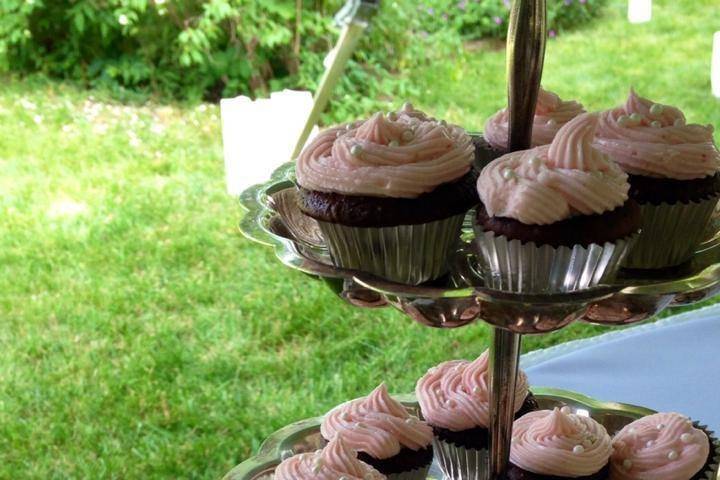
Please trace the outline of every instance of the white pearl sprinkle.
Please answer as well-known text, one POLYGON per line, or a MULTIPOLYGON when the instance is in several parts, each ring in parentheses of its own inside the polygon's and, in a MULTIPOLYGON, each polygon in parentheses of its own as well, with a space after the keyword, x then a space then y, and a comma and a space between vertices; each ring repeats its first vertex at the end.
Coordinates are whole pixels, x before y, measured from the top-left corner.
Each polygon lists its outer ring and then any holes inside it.
POLYGON ((584 453, 585 449, 582 445, 577 445, 573 447, 573 453, 576 454, 580 454, 584 453))
POLYGON ((654 445, 654 441, 652 440, 648 440, 646 443, 646 447, 650 448, 651 447, 654 445))
POLYGON ((667 457, 669 460, 674 460, 678 459, 679 455, 677 451, 671 450, 672 451, 668 452, 667 457))
POLYGON ((656 121, 652 121, 650 125, 654 128, 660 128, 662 127, 662 123, 660 121, 654 120, 656 121))
POLYGON ((632 460, 628 459, 626 459, 624 460, 622 465, 625 470, 628 470, 632 468, 633 464, 632 460))
POLYGON ((351 155, 355 156, 359 156, 362 152, 363 149, 362 148, 359 144, 353 144, 350 150, 351 155))
POLYGON ((556 120, 551 118, 547 121, 547 125, 553 126, 557 125, 557 121, 556 120))
POLYGON ((345 126, 345 130, 349 131, 350 130, 352 129, 352 125, 350 124, 346 124, 345 126))
POLYGON ((536 156, 532 156, 528 161, 528 162, 532 167, 537 168, 541 166, 542 164, 542 162, 540 158, 536 156))
POLYGON ((515 172, 511 169, 510 168, 506 168, 502 171, 502 175, 505 180, 510 180, 516 177, 516 176, 515 172))
POLYGON ((480 387, 478 386, 474 386, 472 390, 472 393, 476 394, 480 392, 480 387))
POLYGON ((661 430, 665 428, 665 424, 661 423, 656 426, 657 430, 661 430))
POLYGON ((446 406, 451 408, 455 406, 455 401, 451 399, 448 399, 445 403, 446 406))
POLYGON ((414 420, 412 417, 408 417, 410 418, 405 419, 405 423, 410 424, 411 424, 415 421, 414 420))
POLYGON ((677 118, 674 122, 674 126, 676 127, 680 127, 685 125, 685 121, 681 118, 677 118))
POLYGON ((336 138, 340 137, 342 133, 341 129, 340 131, 339 129, 336 133, 336 138))
POLYGON ((653 104, 650 108, 650 113, 653 115, 657 116, 662 114, 664 110, 664 106, 660 104, 653 104))
POLYGON ((286 449, 281 451, 281 460, 285 460, 290 457, 294 455, 293 454, 292 450, 286 449))
POLYGON ((622 127, 626 127, 628 125, 630 121, 630 117, 629 117, 626 115, 621 115, 618 119, 617 121, 618 125, 622 127))
POLYGON ((563 406, 560 410, 561 413, 566 414, 570 414, 571 412, 571 410, 569 406, 563 406))
POLYGON ((344 476, 339 477, 339 479, 337 480, 349 480, 348 477, 343 475, 344 476))
POLYGON ((399 142, 396 140, 391 140, 388 144, 389 147, 395 147, 399 146, 399 142))
POLYGON ((639 123, 643 120, 643 116, 637 113, 632 113, 629 118, 631 122, 635 123, 639 123))
POLYGON ((410 130, 406 130, 402 133, 401 138, 405 141, 409 141, 413 139, 414 137, 414 133, 410 130))
POLYGON ((680 437, 681 441, 684 443, 690 443, 692 440, 692 435, 689 433, 683 433, 680 437))
POLYGON ((405 111, 413 111, 414 109, 413 105, 409 102, 405 102, 402 107, 402 110, 405 111))

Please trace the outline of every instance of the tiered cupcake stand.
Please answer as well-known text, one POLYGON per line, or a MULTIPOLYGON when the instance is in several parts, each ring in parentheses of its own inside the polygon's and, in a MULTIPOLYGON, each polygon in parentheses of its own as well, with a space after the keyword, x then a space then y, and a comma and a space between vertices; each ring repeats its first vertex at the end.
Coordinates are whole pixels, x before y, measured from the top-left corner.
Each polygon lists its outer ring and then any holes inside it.
MULTIPOLYGON (((461 243, 452 261, 451 273, 442 280, 429 285, 413 286, 393 283, 362 272, 339 269, 333 266, 317 223, 298 210, 294 180, 294 164, 288 163, 277 170, 266 184, 255 186, 242 193, 240 201, 246 212, 240 225, 241 232, 252 241, 272 247, 283 265, 323 280, 342 298, 353 305, 366 308, 392 306, 423 325, 441 328, 456 328, 481 320, 492 325, 491 364, 491 436, 490 479, 503 479, 508 463, 513 413, 512 409, 522 335, 548 333, 577 321, 606 325, 627 325, 645 320, 668 307, 687 305, 709 298, 720 291, 720 229, 715 219, 709 228, 707 238, 690 261, 679 267, 667 271, 635 272, 622 271, 613 283, 583 290, 556 294, 515 294, 486 288, 470 241, 472 211, 467 216, 461 243)), ((543 64, 546 35, 545 0, 515 0, 512 6, 508 37, 508 94, 510 118, 510 150, 528 149, 543 64)), ((236 480, 271 479, 274 467, 288 455, 320 448, 319 418, 301 421, 278 431, 266 441, 258 454, 229 472, 226 478, 236 480)), ((572 393, 549 389, 533 389, 543 408, 564 405, 593 416, 612 432, 634 419, 651 412, 647 409, 614 403, 603 403, 572 393)), ((418 407, 409 395, 405 403, 411 410, 418 407)), ((429 478, 443 478, 434 468, 429 478)))

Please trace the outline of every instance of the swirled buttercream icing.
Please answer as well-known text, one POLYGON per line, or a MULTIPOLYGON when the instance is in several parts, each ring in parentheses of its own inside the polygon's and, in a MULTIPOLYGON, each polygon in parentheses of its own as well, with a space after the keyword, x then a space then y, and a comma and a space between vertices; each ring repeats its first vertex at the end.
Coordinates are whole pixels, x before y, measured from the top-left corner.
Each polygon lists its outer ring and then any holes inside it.
MULTIPOLYGON (((535 147, 551 143, 560 128, 573 118, 585 112, 583 105, 575 101, 563 101, 557 94, 540 88, 538 95, 533 123, 531 146, 535 147)), ((485 124, 483 134, 486 141, 495 148, 503 150, 507 148, 509 125, 509 114, 507 109, 502 109, 488 119, 485 124)))
POLYGON ((574 478, 592 475, 603 469, 607 464, 612 451, 611 439, 604 427, 592 418, 578 415, 557 409, 530 412, 514 422, 510 456, 511 463, 524 470, 541 475, 548 475, 566 478, 574 478))
POLYGON ((675 107, 654 103, 637 95, 633 89, 624 105, 602 113, 597 130, 595 145, 619 164, 628 173, 645 176, 685 180, 701 178, 717 173, 720 168, 720 155, 713 141, 713 127, 696 124, 687 124, 684 114, 675 107))
MULTIPOLYGON (((460 431, 478 427, 489 427, 488 351, 484 351, 475 361, 457 360, 444 362, 432 368, 417 382, 415 391, 424 418, 431 425, 455 431, 460 431)), ((521 408, 528 393, 528 381, 524 372, 518 371, 514 408, 516 412, 521 408)))
POLYGON ((323 449, 310 453, 299 454, 286 459, 275 469, 274 480, 337 480, 341 479, 352 480, 382 480, 387 478, 370 466, 357 459, 357 452, 349 447, 339 434, 323 449))
POLYGON ((709 455, 710 443, 708 437, 703 431, 693 427, 692 422, 685 416, 675 413, 659 413, 644 417, 628 425, 615 435, 613 439, 614 452, 611 458, 611 480, 689 480, 704 467, 709 455))
POLYGON ((349 195, 401 198, 415 198, 434 189, 438 186, 458 179, 468 172, 474 157, 474 148, 470 136, 460 127, 430 118, 406 104, 401 111, 387 114, 376 113, 368 120, 325 130, 321 133, 305 148, 297 159, 296 172, 298 183, 305 189, 349 195))
POLYGON ((342 433, 344 441, 352 448, 378 459, 389 458, 398 454, 403 447, 415 450, 426 448, 432 441, 432 428, 418 418, 411 416, 403 406, 389 395, 385 384, 381 384, 366 397, 345 403, 330 411, 325 417, 321 427, 321 435, 328 440, 333 439, 338 433, 342 433))
POLYGON ((527 150, 509 153, 493 161, 482 171, 478 181, 478 193, 489 215, 516 219, 524 224, 543 225, 554 223, 578 215, 591 215, 610 211, 624 204, 628 197, 629 185, 627 175, 603 153, 593 147, 594 132, 598 121, 598 115, 589 113, 577 116, 562 127, 551 144, 527 150))

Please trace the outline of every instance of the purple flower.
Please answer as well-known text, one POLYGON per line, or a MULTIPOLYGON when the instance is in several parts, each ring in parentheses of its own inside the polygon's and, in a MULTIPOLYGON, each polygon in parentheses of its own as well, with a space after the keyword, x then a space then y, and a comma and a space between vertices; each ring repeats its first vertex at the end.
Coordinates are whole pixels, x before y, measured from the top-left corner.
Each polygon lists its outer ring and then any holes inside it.
POLYGON ((582 4, 586 4, 587 2, 587 0, 579 0, 579 3, 582 4))
POLYGON ((461 1, 457 3, 457 6, 459 10, 465 11, 467 7, 467 0, 461 0, 461 1))
POLYGON ((503 0, 503 3, 506 8, 510 9, 511 7, 511 0, 503 0))
POLYGON ((551 38, 555 38, 557 36, 557 32, 554 30, 549 30, 548 35, 551 38))
POLYGON ((498 16, 494 16, 493 19, 493 20, 497 25, 501 25, 503 23, 503 19, 502 18, 498 16))
POLYGON ((427 13, 431 15, 433 15, 435 12, 434 8, 430 7, 427 9, 427 13))
POLYGON ((573 0, 564 0, 564 3, 566 6, 570 6, 571 5, 573 0))

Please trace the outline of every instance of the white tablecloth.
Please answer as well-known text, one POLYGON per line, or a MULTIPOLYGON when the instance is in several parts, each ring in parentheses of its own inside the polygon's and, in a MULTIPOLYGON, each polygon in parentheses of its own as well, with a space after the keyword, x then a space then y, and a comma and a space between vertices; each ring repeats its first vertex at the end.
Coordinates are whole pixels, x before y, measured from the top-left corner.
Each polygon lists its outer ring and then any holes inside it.
POLYGON ((524 355, 520 363, 529 377, 531 385, 561 388, 579 392, 599 400, 614 401, 644 406, 659 411, 677 411, 709 426, 711 430, 720 431, 720 304, 670 317, 654 323, 621 330, 589 339, 572 342, 524 355))

